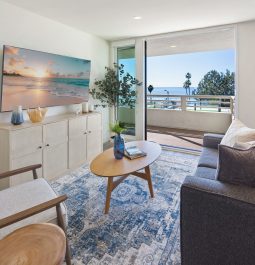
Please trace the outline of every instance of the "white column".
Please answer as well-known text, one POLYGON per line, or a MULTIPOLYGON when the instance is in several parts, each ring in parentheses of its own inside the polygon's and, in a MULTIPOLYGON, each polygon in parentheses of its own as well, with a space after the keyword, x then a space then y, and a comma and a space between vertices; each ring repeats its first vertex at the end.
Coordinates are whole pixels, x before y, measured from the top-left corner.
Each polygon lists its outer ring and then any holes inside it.
POLYGON ((135 127, 136 139, 139 140, 143 140, 145 137, 145 104, 144 79, 144 39, 137 39, 135 43, 135 48, 136 68, 136 77, 139 81, 143 82, 142 86, 138 86, 137 89, 137 97, 135 111, 135 127))

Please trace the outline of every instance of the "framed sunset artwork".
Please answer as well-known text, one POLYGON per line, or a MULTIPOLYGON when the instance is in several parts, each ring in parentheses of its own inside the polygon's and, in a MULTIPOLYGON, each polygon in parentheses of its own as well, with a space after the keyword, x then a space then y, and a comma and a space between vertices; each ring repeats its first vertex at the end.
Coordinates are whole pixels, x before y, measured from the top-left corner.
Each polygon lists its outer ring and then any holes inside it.
POLYGON ((11 111, 16 106, 21 105, 23 109, 39 107, 44 107, 66 105, 81 103, 88 100, 89 92, 91 61, 87 60, 53 54, 10 46, 4 46, 2 79, 1 96, 1 111, 11 111))

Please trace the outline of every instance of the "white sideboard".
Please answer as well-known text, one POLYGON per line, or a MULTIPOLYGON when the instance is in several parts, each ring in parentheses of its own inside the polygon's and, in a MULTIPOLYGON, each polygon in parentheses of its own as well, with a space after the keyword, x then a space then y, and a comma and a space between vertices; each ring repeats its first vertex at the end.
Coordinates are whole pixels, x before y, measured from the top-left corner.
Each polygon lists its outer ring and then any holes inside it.
MULTIPOLYGON (((89 161, 101 152, 103 148, 102 133, 102 118, 100 113, 92 112, 92 113, 76 115, 74 114, 67 114, 49 117, 45 119, 42 123, 36 123, 26 122, 21 125, 16 126, 9 124, 0 124, 0 173, 3 172, 34 164, 43 164, 42 169, 38 171, 38 175, 49 180, 56 177, 89 161)), ((19 184, 32 179, 32 174, 23 173, 6 179, 0 180, 0 189, 19 184)))

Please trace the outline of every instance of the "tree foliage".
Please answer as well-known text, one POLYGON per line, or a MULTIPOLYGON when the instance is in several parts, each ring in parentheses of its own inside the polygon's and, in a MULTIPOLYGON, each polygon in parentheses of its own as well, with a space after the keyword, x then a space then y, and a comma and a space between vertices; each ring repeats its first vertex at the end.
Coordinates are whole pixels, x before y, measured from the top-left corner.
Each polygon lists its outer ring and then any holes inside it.
POLYGON ((219 72, 215 70, 212 70, 207 73, 199 83, 197 89, 196 94, 199 95, 227 95, 231 96, 234 95, 235 90, 234 81, 235 83, 234 78, 235 78, 234 73, 229 71, 230 70, 226 70, 226 73, 219 72))
POLYGON ((94 99, 98 99, 102 104, 103 108, 107 106, 116 108, 119 105, 125 105, 133 108, 135 104, 136 100, 136 96, 135 85, 140 86, 142 83, 128 73, 125 73, 123 64, 118 65, 114 62, 113 68, 109 67, 105 67, 106 70, 104 78, 101 80, 96 80, 94 84, 97 87, 92 88, 89 92, 94 99))
POLYGON ((186 81, 184 82, 183 87, 184 87, 186 91, 187 92, 185 93, 190 95, 190 88, 191 84, 192 84, 190 80, 191 79, 191 75, 189 72, 184 76, 186 77, 186 81))

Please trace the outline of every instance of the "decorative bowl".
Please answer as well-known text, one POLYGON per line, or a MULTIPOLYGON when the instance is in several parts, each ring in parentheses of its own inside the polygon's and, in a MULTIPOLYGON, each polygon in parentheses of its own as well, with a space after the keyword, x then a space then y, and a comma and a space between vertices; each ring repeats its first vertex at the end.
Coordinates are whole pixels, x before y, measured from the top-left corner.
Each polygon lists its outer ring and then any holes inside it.
POLYGON ((28 108, 27 113, 31 122, 33 123, 42 122, 44 118, 47 111, 47 108, 41 108, 39 107, 35 109, 29 109, 28 108))

